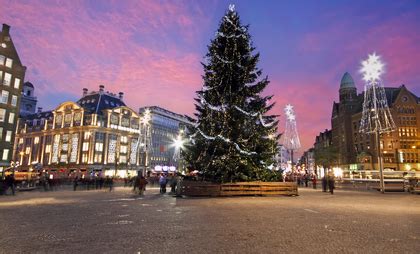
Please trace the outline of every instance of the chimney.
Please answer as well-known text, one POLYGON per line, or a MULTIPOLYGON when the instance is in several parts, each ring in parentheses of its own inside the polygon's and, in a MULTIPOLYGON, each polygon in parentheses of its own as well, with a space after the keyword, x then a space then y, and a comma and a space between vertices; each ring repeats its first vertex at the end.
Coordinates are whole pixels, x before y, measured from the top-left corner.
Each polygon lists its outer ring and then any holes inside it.
POLYGON ((38 113, 41 113, 42 111, 42 107, 38 107, 37 110, 38 113))
POLYGON ((123 98, 124 93, 123 92, 119 92, 119 99, 122 100, 123 98))
POLYGON ((83 96, 86 96, 88 92, 88 89, 87 88, 83 88, 83 96))
POLYGON ((10 26, 6 24, 3 24, 2 31, 4 33, 7 35, 8 35, 10 30, 10 26))
POLYGON ((101 95, 104 91, 104 85, 99 85, 99 93, 101 93, 101 95))

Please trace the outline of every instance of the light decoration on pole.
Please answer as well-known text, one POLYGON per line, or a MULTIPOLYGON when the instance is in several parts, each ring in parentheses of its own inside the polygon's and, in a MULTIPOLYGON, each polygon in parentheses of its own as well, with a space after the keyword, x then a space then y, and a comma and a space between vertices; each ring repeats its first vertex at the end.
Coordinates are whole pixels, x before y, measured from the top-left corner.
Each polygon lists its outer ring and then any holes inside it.
POLYGON ((174 141, 173 144, 173 145, 175 149, 174 153, 173 158, 175 161, 179 160, 181 158, 181 154, 180 152, 184 145, 184 141, 182 137, 181 132, 174 141))
POLYGON ((283 144, 285 148, 291 151, 291 159, 293 165, 293 151, 298 150, 301 146, 300 140, 298 135, 296 123, 296 116, 294 112, 293 106, 291 104, 287 104, 284 109, 284 111, 286 115, 286 124, 285 131, 283 135, 283 144))
POLYGON ((145 175, 148 165, 148 160, 149 152, 152 151, 152 140, 151 136, 152 132, 150 121, 152 120, 151 111, 147 108, 143 113, 141 117, 140 124, 140 143, 138 147, 139 148, 141 152, 145 154, 144 161, 144 168, 143 175, 145 175))
POLYGON ((381 82, 381 76, 384 72, 384 65, 381 61, 379 56, 374 53, 369 55, 367 60, 362 61, 362 65, 361 72, 363 76, 363 80, 365 81, 365 88, 362 117, 359 132, 367 134, 371 134, 375 133, 376 137, 377 152, 380 177, 380 184, 381 192, 384 193, 385 189, 383 171, 382 158, 380 146, 380 134, 395 131, 395 124, 388 106, 385 90, 381 82))

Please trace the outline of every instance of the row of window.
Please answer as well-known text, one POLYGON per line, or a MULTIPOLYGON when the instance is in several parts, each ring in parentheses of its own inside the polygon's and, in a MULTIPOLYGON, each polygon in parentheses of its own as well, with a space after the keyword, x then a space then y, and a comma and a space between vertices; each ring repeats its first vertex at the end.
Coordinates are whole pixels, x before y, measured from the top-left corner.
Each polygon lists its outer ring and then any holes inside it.
MULTIPOLYGON (((0 122, 5 122, 6 120, 6 118, 7 110, 5 109, 0 108, 0 122)), ((14 124, 15 117, 15 113, 11 112, 10 111, 7 119, 7 122, 10 124, 14 124)))
POLYGON ((404 136, 409 137, 416 137, 417 135, 417 128, 399 128, 399 135, 400 137, 404 136))
MULTIPOLYGON (((8 104, 9 100, 9 93, 10 95, 9 91, 3 90, 1 92, 0 103, 4 104, 8 104)), ((15 107, 17 106, 17 102, 18 98, 16 95, 12 95, 11 98, 10 104, 15 107)))
MULTIPOLYGON (((11 86, 12 82, 12 74, 11 74, 7 72, 0 71, 0 83, 4 85, 5 86, 11 86)), ((19 78, 14 78, 14 84, 13 82, 14 88, 19 89, 21 81, 19 78)))
POLYGON ((2 55, 0 55, 0 66, 5 66, 9 68, 12 68, 13 64, 13 59, 8 58, 2 55))

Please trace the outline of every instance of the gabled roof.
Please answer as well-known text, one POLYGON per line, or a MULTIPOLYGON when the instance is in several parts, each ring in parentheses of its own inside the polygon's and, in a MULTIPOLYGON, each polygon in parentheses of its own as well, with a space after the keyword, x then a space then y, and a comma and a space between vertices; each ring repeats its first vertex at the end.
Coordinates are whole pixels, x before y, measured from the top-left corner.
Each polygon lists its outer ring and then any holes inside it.
POLYGON ((103 109, 110 109, 122 106, 126 106, 126 104, 119 98, 116 95, 105 92, 93 92, 91 93, 86 95, 77 101, 78 104, 83 107, 86 112, 91 113, 98 114, 102 114, 103 109))

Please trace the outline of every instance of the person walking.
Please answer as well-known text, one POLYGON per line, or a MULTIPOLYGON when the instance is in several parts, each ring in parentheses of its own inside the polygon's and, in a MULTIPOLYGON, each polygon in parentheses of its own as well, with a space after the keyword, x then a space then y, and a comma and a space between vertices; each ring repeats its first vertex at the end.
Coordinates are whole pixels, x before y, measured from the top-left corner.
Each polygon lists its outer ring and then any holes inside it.
POLYGON ((177 177, 175 173, 173 176, 172 174, 171 183, 170 181, 171 193, 174 194, 175 194, 176 190, 177 182, 177 177))
POLYGON ((328 184, 329 192, 332 194, 334 194, 335 182, 334 175, 331 173, 328 178, 328 184))
POLYGON ((145 178, 144 176, 141 176, 139 180, 138 186, 139 188, 139 195, 143 196, 146 189, 146 184, 147 186, 148 182, 145 178))
POLYGON ((113 189, 114 181, 114 177, 111 177, 109 180, 109 191, 111 192, 113 189))
POLYGON ((313 173, 312 180, 313 189, 316 189, 317 187, 317 176, 318 175, 314 174, 313 173))
POLYGON ((73 182, 73 187, 74 191, 76 191, 78 184, 79 178, 80 177, 76 176, 73 182))
POLYGON ((322 178, 322 191, 325 192, 326 192, 327 186, 327 177, 324 175, 322 178))
POLYGON ((15 178, 13 173, 9 175, 6 178, 6 188, 5 193, 7 192, 8 188, 11 188, 12 195, 15 195, 15 178))
POLYGON ((162 194, 166 193, 166 188, 167 180, 166 176, 162 173, 160 176, 159 180, 160 188, 160 193, 162 194))

